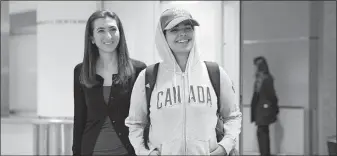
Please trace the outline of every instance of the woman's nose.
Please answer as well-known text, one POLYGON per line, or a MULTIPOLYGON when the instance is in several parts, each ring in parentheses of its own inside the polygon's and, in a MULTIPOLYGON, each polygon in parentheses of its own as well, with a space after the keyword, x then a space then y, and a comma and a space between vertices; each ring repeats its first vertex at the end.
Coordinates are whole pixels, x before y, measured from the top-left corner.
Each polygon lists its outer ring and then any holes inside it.
POLYGON ((112 37, 112 36, 108 31, 105 35, 106 40, 107 39, 111 39, 112 37))
POLYGON ((185 33, 184 31, 180 33, 180 36, 186 36, 186 31, 185 33))

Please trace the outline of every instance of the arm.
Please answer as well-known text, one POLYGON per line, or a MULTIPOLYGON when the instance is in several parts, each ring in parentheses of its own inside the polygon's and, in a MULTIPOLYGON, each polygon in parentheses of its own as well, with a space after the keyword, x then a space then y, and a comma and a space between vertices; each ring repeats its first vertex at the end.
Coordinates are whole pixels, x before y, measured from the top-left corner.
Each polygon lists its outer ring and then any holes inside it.
POLYGON ((73 134, 73 145, 72 147, 73 155, 81 155, 81 149, 82 135, 84 130, 86 118, 86 106, 83 91, 80 84, 79 79, 80 72, 81 70, 81 66, 77 65, 74 70, 74 115, 73 134))
POLYGON ((276 109, 277 113, 279 113, 278 106, 278 100, 274 86, 274 81, 272 77, 270 77, 265 80, 266 81, 265 84, 266 89, 265 94, 267 95, 267 99, 274 105, 276 106, 277 110, 276 109))
POLYGON ((225 132, 224 137, 219 143, 226 151, 228 155, 234 147, 235 147, 237 138, 241 131, 241 126, 242 114, 240 111, 239 104, 235 101, 236 95, 232 87, 234 87, 232 82, 231 80, 224 70, 220 67, 219 66, 220 74, 220 114, 224 119, 225 123, 224 124, 224 130, 225 132))
POLYGON ((277 95, 276 97, 276 92, 274 86, 274 80, 272 78, 268 78, 267 80, 266 78, 266 84, 265 82, 266 86, 266 93, 268 96, 269 100, 275 104, 279 103, 278 102, 277 95))
POLYGON ((125 123, 126 126, 129 127, 129 137, 130 141, 134 148, 137 155, 149 155, 155 148, 151 145, 150 141, 148 144, 150 149, 148 151, 145 147, 143 141, 143 134, 144 128, 147 123, 147 105, 145 89, 145 70, 142 70, 139 75, 134 85, 131 96, 130 105, 129 116, 126 118, 125 123))

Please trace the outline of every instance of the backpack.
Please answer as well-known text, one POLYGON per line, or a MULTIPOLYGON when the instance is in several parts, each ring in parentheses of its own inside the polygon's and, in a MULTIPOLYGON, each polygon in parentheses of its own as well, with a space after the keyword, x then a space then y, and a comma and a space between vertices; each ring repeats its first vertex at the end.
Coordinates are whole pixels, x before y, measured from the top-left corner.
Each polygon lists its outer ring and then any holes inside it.
MULTIPOLYGON (((219 67, 217 63, 213 62, 204 61, 208 71, 209 77, 216 94, 217 98, 217 108, 218 106, 217 113, 218 119, 215 131, 216 131, 216 135, 217 139, 218 142, 222 140, 224 136, 224 122, 222 118, 221 118, 219 114, 220 96, 220 76, 219 67)), ((151 124, 150 121, 150 102, 151 96, 154 86, 155 85, 157 76, 159 63, 158 63, 151 65, 146 68, 145 78, 147 106, 148 113, 147 116, 148 122, 144 129, 143 138, 144 144, 146 149, 149 149, 148 143, 149 139, 149 128, 151 124)))

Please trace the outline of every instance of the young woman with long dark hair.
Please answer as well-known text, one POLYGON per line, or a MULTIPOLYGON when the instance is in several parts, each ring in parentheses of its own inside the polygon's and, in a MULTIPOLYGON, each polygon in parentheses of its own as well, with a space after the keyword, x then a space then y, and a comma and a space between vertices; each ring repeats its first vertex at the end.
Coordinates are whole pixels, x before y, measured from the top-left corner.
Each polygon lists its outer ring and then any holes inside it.
POLYGON ((142 69, 146 67, 144 63, 130 58, 127 46, 123 27, 119 17, 114 13, 106 10, 94 12, 89 18, 85 30, 85 44, 83 62, 77 65, 74 70, 74 120, 73 143, 73 155, 135 155, 134 150, 128 138, 129 131, 124 122, 128 115, 130 104, 130 98, 133 85, 136 78, 142 69))

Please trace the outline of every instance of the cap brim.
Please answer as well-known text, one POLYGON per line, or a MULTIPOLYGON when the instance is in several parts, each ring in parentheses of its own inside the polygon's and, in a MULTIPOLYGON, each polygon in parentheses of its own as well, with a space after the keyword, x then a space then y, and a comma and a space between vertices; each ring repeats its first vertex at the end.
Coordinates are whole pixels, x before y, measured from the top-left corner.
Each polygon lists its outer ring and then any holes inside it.
POLYGON ((170 29, 172 28, 180 23, 184 21, 189 20, 193 26, 199 26, 199 23, 195 20, 191 18, 184 17, 180 17, 175 19, 174 19, 163 29, 166 30, 170 29))

